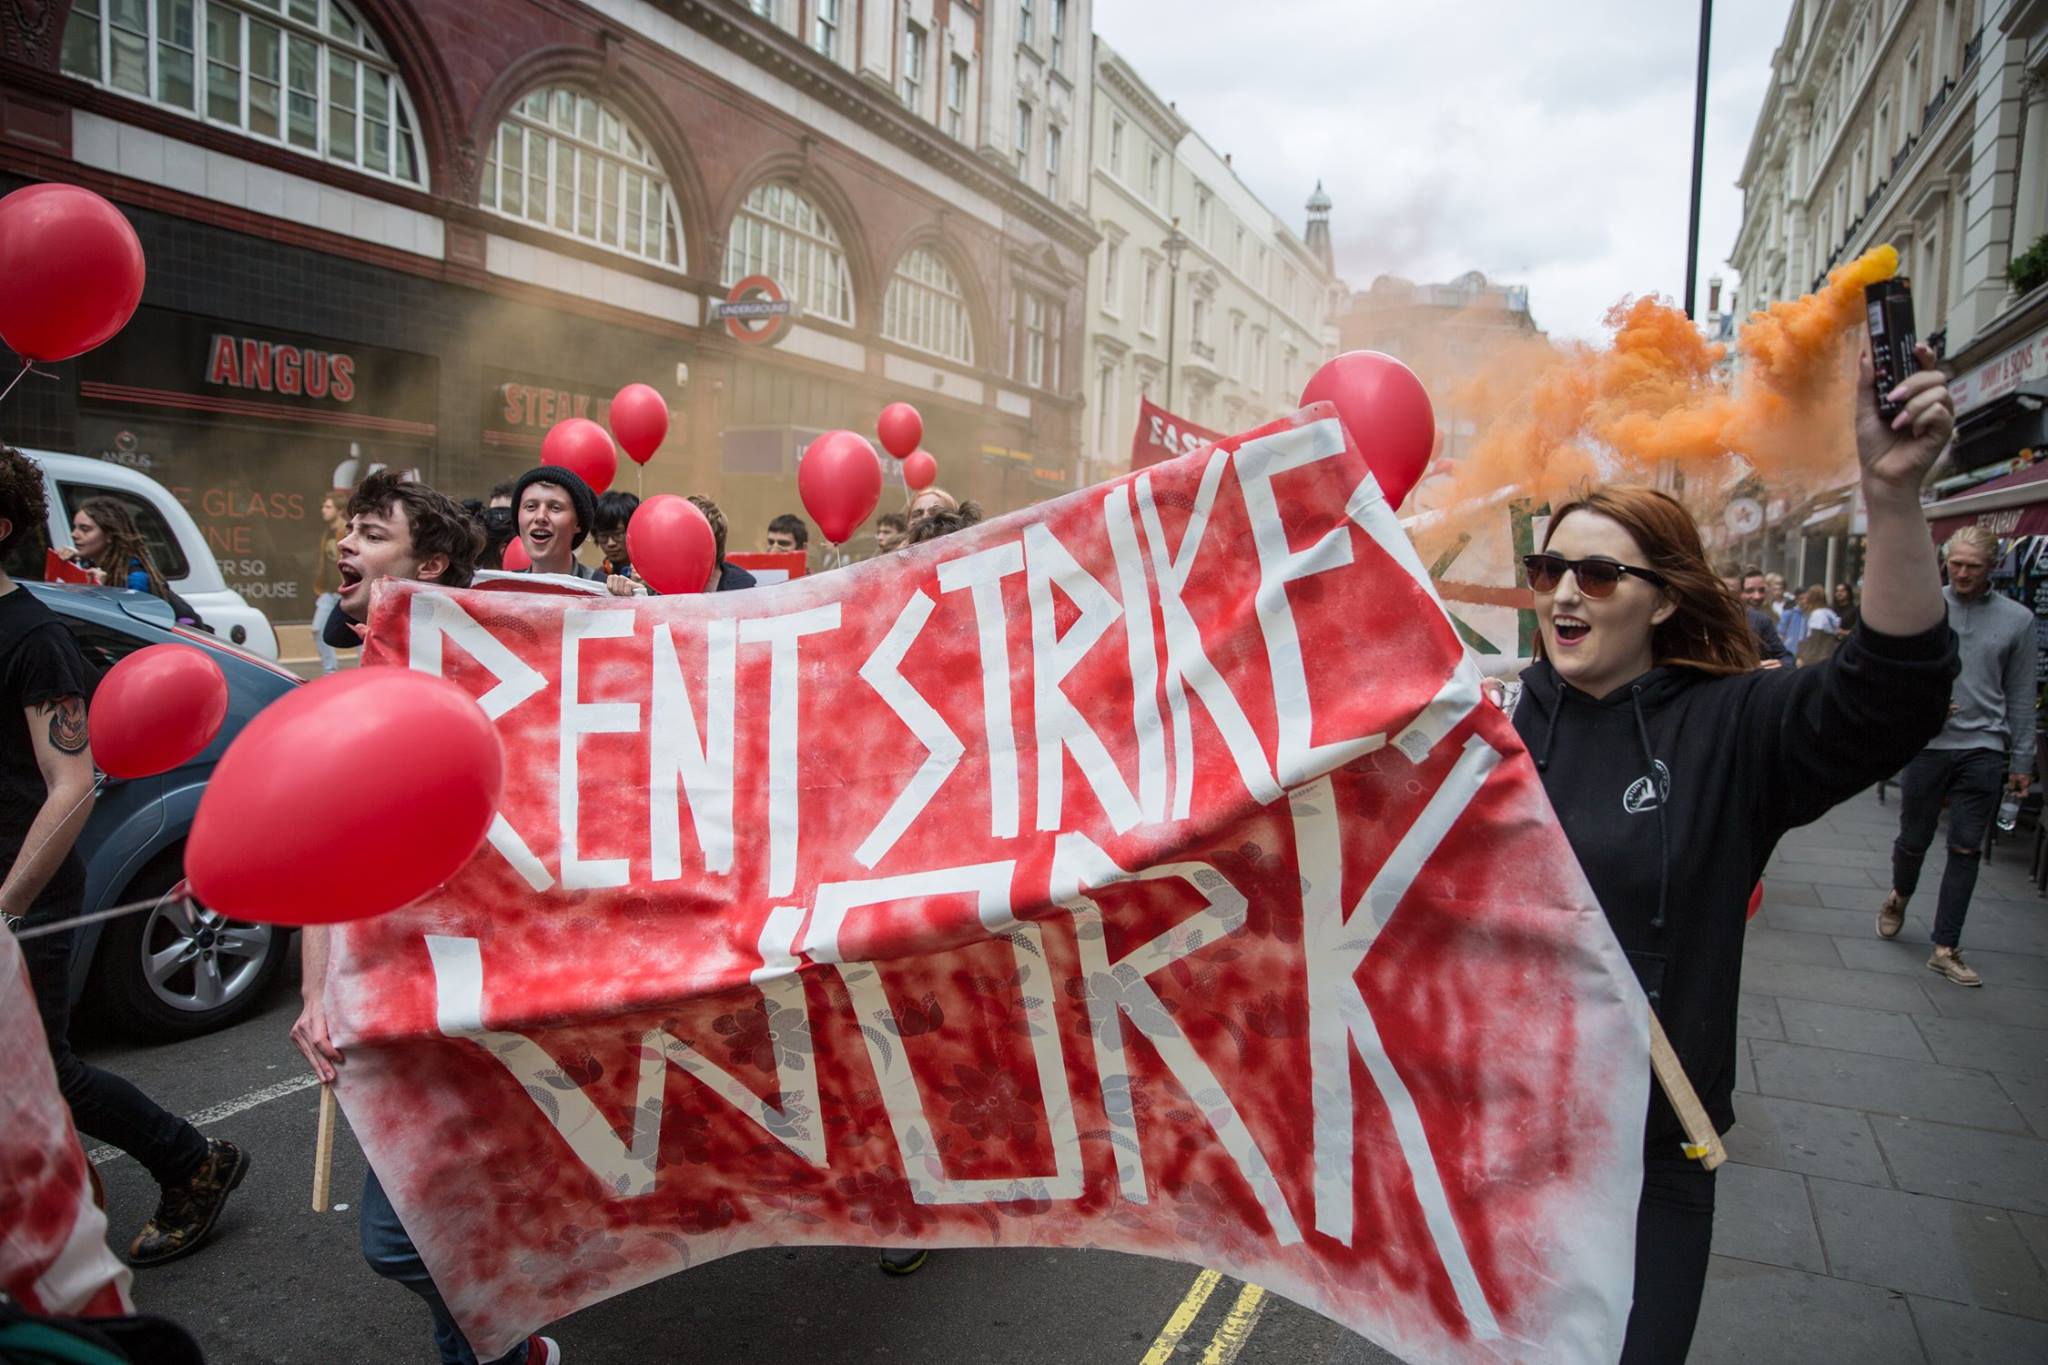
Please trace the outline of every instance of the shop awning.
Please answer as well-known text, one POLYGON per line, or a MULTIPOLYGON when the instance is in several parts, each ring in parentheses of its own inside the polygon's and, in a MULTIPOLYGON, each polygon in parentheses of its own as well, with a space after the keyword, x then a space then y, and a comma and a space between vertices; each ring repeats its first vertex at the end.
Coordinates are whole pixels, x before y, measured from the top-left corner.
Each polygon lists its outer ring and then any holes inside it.
POLYGON ((2001 536, 2027 535, 2048 533, 2048 460, 2029 466, 1975 488, 1966 493, 1931 504, 1924 509, 1936 540, 1945 540, 1956 531, 1972 525, 1982 526, 2001 536))

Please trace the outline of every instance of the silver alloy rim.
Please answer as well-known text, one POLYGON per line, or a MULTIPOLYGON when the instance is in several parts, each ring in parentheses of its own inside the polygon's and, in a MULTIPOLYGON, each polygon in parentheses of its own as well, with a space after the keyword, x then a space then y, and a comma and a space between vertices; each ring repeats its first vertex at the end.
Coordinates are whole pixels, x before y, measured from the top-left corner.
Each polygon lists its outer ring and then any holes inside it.
POLYGON ((185 1013, 210 1012, 237 999, 250 988, 263 964, 275 932, 274 927, 230 920, 179 895, 151 911, 144 926, 140 949, 143 974, 154 996, 172 1008, 185 1013))

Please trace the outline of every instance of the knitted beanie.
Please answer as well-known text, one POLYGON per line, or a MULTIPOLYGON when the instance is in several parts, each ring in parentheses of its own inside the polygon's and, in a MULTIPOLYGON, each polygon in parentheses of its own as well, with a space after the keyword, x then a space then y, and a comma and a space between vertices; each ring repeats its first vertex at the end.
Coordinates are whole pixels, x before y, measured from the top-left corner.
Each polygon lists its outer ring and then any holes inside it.
POLYGON ((572 542, 572 549, 580 547, 594 523, 595 513, 595 498, 587 483, 573 471, 561 466, 543 465, 530 470, 520 476, 515 486, 513 501, 515 512, 522 502, 524 492, 530 484, 545 483, 560 487, 567 492, 576 514, 577 532, 572 542))

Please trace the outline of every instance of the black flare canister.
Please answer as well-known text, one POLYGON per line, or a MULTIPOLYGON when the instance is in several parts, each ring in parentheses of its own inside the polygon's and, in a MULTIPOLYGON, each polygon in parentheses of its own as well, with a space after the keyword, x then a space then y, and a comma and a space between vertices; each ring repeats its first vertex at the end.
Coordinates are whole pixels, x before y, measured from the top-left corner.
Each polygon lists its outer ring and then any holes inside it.
POLYGON ((1902 406, 1889 400, 1890 391, 1919 369, 1915 354, 1917 340, 1909 282, 1903 276, 1866 285, 1865 292, 1878 412, 1888 423, 1902 410, 1902 406))

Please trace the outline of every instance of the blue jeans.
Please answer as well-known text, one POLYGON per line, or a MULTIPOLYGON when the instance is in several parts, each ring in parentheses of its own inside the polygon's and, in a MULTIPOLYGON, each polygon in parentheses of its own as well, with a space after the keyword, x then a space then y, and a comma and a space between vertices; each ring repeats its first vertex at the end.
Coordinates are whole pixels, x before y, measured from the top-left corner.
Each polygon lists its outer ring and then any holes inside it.
POLYGON ((1938 945, 1956 949, 1978 874, 1984 843, 2006 779, 2007 765, 2003 751, 1983 748, 1940 750, 1929 748, 1914 757, 1900 775, 1901 821, 1893 852, 1893 889, 1904 901, 1916 888, 1923 861, 1936 833, 1945 799, 1949 816, 1948 857, 1939 891, 1932 940, 1938 945))
POLYGON ((334 648, 325 641, 324 628, 331 613, 338 608, 339 598, 337 593, 330 592, 321 594, 316 599, 311 631, 323 673, 333 673, 338 667, 339 660, 334 648))
MULTIPOLYGON (((396 1281, 424 1300, 432 1316, 435 1340, 442 1365, 481 1365, 443 1300, 372 1168, 367 1171, 359 1212, 359 1230, 362 1253, 370 1268, 382 1277, 396 1281)), ((527 1358, 527 1345, 523 1343, 488 1365, 523 1365, 527 1358)))

